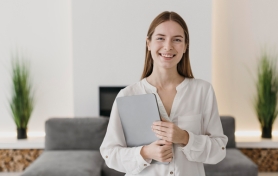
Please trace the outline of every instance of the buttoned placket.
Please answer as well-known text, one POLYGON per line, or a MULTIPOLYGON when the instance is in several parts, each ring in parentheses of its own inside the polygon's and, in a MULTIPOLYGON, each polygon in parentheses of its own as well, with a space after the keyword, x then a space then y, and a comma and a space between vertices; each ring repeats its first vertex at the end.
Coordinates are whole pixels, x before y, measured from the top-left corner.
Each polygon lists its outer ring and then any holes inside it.
MULTIPOLYGON (((176 94, 174 98, 174 100, 172 105, 169 120, 170 118, 171 122, 173 122, 175 114, 176 114, 176 109, 178 105, 177 103, 179 102, 179 92, 177 87, 176 91, 177 90, 176 94)), ((175 157, 175 151, 176 153, 175 148, 173 144, 172 150, 173 154, 173 158, 170 166, 170 174, 168 175, 173 176, 175 175, 175 159, 174 155, 175 157)), ((175 125, 177 125, 176 123, 175 125)))
MULTIPOLYGON (((173 121, 176 110, 177 105, 176 104, 178 100, 179 102, 179 98, 178 93, 179 93, 178 88, 177 90, 176 88, 177 92, 174 98, 173 103, 171 108, 170 117, 169 117, 163 104, 157 92, 158 91, 152 92, 156 94, 159 108, 160 113, 164 115, 163 118, 164 118, 171 122, 173 121)), ((174 155, 175 153, 175 149, 173 145, 172 150, 173 154, 173 158, 169 165, 169 174, 170 176, 174 176, 175 174, 174 165, 175 167, 175 159, 174 155)))
MULTIPOLYGON (((160 97, 157 92, 157 91, 156 87, 150 85, 145 79, 146 84, 148 84, 148 88, 152 91, 150 92, 154 93, 156 96, 159 109, 160 115, 163 115, 163 118, 167 119, 170 123, 174 119, 175 111, 176 113, 177 104, 179 100, 179 89, 181 85, 177 86, 176 89, 177 92, 174 98, 173 103, 171 109, 170 116, 168 116, 168 115, 160 97)), ((169 165, 169 176, 174 176, 175 174, 174 165, 175 167, 175 156, 174 158, 175 150, 173 145, 172 150, 173 154, 173 158, 169 165)))

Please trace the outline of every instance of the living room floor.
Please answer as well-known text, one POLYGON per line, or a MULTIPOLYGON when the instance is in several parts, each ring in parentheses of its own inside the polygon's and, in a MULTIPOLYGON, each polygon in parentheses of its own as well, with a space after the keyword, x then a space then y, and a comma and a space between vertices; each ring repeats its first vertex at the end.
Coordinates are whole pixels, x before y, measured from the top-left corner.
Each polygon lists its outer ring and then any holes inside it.
MULTIPOLYGON (((10 172, 6 173, 8 172, 0 172, 0 176, 20 176, 21 173, 10 172)), ((259 173, 258 176, 277 176, 278 174, 278 172, 272 172, 274 173, 268 172, 270 173, 259 173)))

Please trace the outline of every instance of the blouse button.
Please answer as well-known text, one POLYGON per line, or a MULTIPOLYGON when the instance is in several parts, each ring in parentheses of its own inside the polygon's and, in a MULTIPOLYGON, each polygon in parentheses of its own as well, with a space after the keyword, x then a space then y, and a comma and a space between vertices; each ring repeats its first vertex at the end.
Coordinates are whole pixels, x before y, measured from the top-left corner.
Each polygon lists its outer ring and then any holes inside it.
POLYGON ((173 174, 172 170, 170 173, 171 174, 173 174))
POLYGON ((144 164, 144 166, 147 166, 147 164, 144 164))
POLYGON ((222 147, 222 151, 223 150, 226 148, 222 147))
POLYGON ((108 158, 108 156, 105 157, 108 158))

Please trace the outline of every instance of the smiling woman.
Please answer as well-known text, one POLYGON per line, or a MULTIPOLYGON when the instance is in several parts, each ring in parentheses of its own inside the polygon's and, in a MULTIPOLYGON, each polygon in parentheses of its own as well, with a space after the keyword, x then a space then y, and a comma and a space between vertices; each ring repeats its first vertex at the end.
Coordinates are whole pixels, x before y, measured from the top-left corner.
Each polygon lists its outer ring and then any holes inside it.
POLYGON ((170 68, 174 67, 179 63, 182 58, 182 56, 186 51, 187 43, 184 42, 184 33, 182 27, 177 23, 172 21, 169 21, 162 23, 156 27, 156 29, 153 35, 153 39, 147 37, 148 52, 151 51, 151 55, 153 56, 153 62, 157 63, 153 65, 158 65, 162 66, 166 68, 170 68))
POLYGON ((225 157, 226 153, 227 136, 224 135, 218 111, 216 99, 213 88, 210 83, 199 79, 194 79, 189 60, 189 35, 186 23, 176 12, 165 12, 160 14, 154 19, 149 28, 146 40, 146 51, 145 64, 141 79, 141 81, 128 86, 120 91, 117 97, 137 95, 151 93, 156 94, 161 121, 154 122, 150 128, 160 140, 154 142, 144 146, 127 147, 116 102, 114 102, 111 113, 106 135, 100 148, 100 151, 108 167, 126 173, 126 175, 160 175, 205 176, 203 163, 211 164, 215 164, 219 162, 225 157), (153 161, 154 160, 169 164, 159 164, 153 161))
POLYGON ((163 53, 164 54, 171 54, 179 60, 181 61, 177 63, 177 70, 179 74, 185 77, 193 78, 193 74, 191 69, 189 57, 189 34, 187 26, 183 19, 176 13, 172 12, 170 16, 166 13, 162 13, 155 18, 151 24, 147 34, 146 49, 146 56, 144 70, 141 79, 145 78, 151 74, 153 70, 153 57, 157 56, 156 51, 161 57, 163 53), (160 49, 166 44, 168 44, 168 47, 174 47, 175 50, 168 53, 160 49), (155 51, 156 47, 161 50, 155 51))

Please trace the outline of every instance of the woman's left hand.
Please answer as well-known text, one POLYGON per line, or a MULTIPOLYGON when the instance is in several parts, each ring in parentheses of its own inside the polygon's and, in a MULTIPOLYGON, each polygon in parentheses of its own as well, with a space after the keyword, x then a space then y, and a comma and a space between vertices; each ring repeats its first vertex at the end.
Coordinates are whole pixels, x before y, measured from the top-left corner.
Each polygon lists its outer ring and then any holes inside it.
POLYGON ((187 144, 189 139, 189 135, 187 131, 181 129, 177 126, 174 123, 163 120, 164 121, 157 121, 153 123, 152 128, 158 138, 165 140, 169 142, 182 144, 186 145, 187 144))

